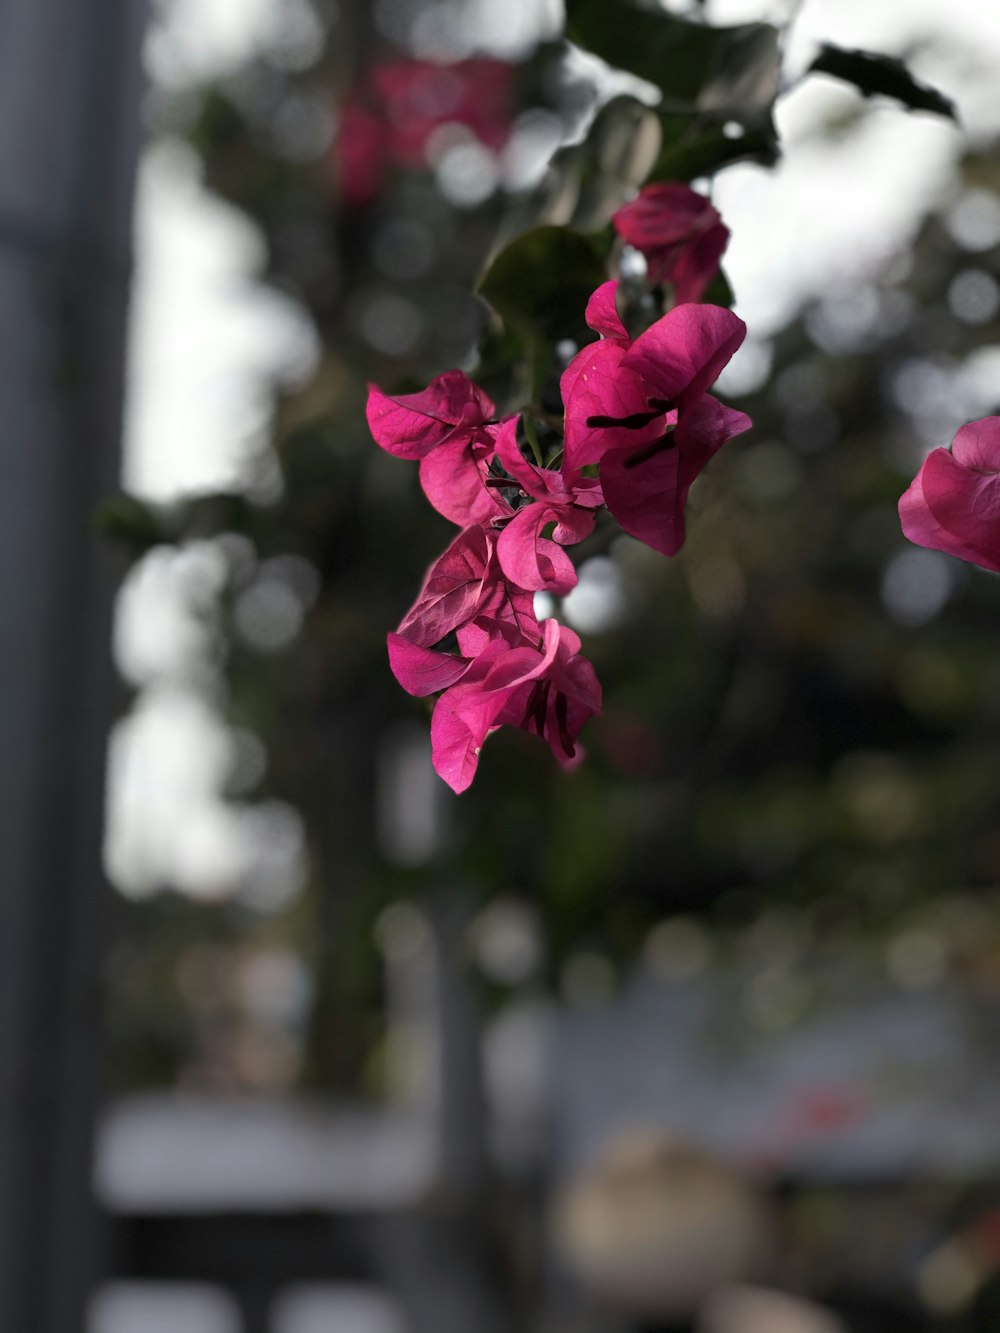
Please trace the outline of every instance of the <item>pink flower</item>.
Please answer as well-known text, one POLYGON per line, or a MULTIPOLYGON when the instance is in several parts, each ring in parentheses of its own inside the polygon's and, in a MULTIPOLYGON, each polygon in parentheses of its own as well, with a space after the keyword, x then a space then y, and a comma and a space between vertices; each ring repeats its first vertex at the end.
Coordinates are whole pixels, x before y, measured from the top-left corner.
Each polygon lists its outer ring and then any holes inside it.
POLYGON ((397 628, 398 635, 421 647, 431 647, 474 622, 489 622, 508 627, 514 638, 537 639, 539 631, 533 610, 533 594, 512 584, 504 577, 496 555, 497 533, 476 524, 462 531, 429 570, 417 599, 397 628))
POLYGON ((545 738, 563 767, 574 766, 583 756, 575 741, 585 721, 601 711, 601 690, 591 663, 579 655, 580 640, 573 631, 552 620, 543 622, 541 647, 511 647, 499 638, 487 644, 457 684, 445 690, 435 706, 431 727, 433 761, 436 772, 456 793, 466 790, 475 776, 481 748, 490 732, 502 725, 512 725, 545 738))
POLYGON ((714 453, 728 440, 751 426, 748 416, 723 405, 705 392, 743 340, 746 325, 728 309, 706 305, 686 304, 675 308, 631 341, 615 309, 615 282, 599 287, 588 304, 587 322, 604 336, 578 353, 564 373, 561 385, 565 407, 565 460, 571 469, 598 462, 605 504, 626 531, 666 555, 675 554, 684 541, 684 509, 691 484, 714 453))
POLYGON ((637 198, 617 211, 611 220, 622 239, 640 251, 646 259, 649 279, 654 284, 671 283, 676 304, 697 302, 719 271, 719 262, 728 242, 730 233, 709 201, 682 183, 662 182, 644 186, 637 198))
POLYGON ((899 513, 904 535, 915 544, 937 549, 993 571, 1000 572, 1000 416, 993 416, 964 425, 955 435, 950 451, 942 447, 932 451, 922 464, 915 479, 899 501, 899 513))
POLYGON ((529 497, 535 502, 523 504, 506 521, 498 541, 497 552, 503 573, 522 588, 565 594, 577 583, 575 567, 561 547, 578 543, 593 531, 597 510, 604 502, 597 479, 584 478, 578 473, 539 467, 523 458, 517 442, 517 418, 512 418, 502 424, 496 436, 496 453, 506 472, 515 481, 522 497, 529 497), (551 539, 542 537, 541 530, 549 523, 555 524, 551 539))
POLYGON ((491 399, 459 370, 451 370, 435 378, 426 389, 414 394, 394 396, 384 394, 376 385, 370 384, 366 417, 373 437, 382 448, 400 459, 420 460, 421 483, 429 502, 445 517, 463 527, 489 521, 504 510, 495 497, 484 485, 487 458, 494 452, 495 408, 491 399))

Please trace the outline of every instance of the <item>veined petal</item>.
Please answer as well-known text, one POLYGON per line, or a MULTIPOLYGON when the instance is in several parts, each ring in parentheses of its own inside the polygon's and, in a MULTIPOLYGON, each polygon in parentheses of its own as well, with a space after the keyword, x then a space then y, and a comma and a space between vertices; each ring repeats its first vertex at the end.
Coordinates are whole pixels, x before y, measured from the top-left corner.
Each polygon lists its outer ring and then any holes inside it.
POLYGON ((366 413, 370 430, 377 443, 395 456, 406 459, 419 459, 452 437, 458 429, 482 426, 496 413, 490 398, 460 371, 453 369, 436 378, 423 390, 414 394, 394 396, 386 395, 375 384, 370 384, 366 413))
POLYGON ((440 445, 420 460, 420 482, 427 499, 436 510, 452 522, 462 527, 489 523, 495 518, 510 512, 509 507, 483 483, 488 471, 485 460, 478 459, 466 439, 456 438, 440 445))
POLYGON ((443 690, 456 683, 469 669, 469 659, 420 646, 396 633, 390 633, 386 639, 391 670, 399 684, 411 695, 421 697, 443 690))
POLYGON ((474 618, 482 603, 487 573, 493 550, 492 539, 481 526, 473 526, 460 533, 429 570, 417 599, 398 627, 398 633, 415 644, 429 648, 439 642, 460 625, 474 618))
MULTIPOLYGON (((924 494, 923 480, 927 459, 910 486, 899 500, 898 509, 902 530, 907 539, 917 545, 941 551, 971 562, 976 562, 976 553, 943 528, 931 512, 924 494)), ((940 449, 933 452, 947 454, 948 450, 940 449)))

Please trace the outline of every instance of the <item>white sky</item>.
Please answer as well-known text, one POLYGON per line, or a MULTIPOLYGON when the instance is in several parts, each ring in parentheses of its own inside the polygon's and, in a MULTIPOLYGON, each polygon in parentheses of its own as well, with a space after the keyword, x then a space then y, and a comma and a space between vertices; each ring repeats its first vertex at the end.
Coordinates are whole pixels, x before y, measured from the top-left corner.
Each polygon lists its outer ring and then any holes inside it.
MULTIPOLYGON (((787 58, 792 74, 804 68, 819 40, 907 55, 913 71, 958 101, 963 131, 934 116, 909 114, 889 103, 875 102, 859 128, 834 144, 817 139, 817 126, 858 100, 856 93, 824 78, 793 90, 779 105, 778 120, 788 154, 776 170, 736 165, 720 175, 713 194, 733 235, 725 263, 751 336, 735 377, 767 365, 752 338, 772 332, 805 299, 877 272, 888 256, 904 247, 927 203, 948 197, 956 159, 966 141, 1000 131, 1000 3, 976 0, 805 0, 787 58)), ((148 149, 140 174, 137 214, 137 255, 126 423, 125 484, 140 495, 161 500, 208 488, 245 485, 249 464, 268 437, 270 384, 308 375, 317 349, 308 320, 292 303, 258 284, 263 248, 251 222, 201 189, 196 159, 182 145, 160 144, 148 149)), ((232 852, 233 819, 215 794, 226 767, 226 732, 205 701, 185 704, 170 681, 174 634, 188 633, 149 601, 130 597, 122 606, 133 651, 148 659, 161 649, 167 668, 147 679, 152 691, 120 726, 115 740, 108 855, 117 879, 138 891, 166 870, 197 892, 202 859, 204 891, 214 892, 242 861, 232 852), (186 850, 170 831, 185 827, 193 832, 186 850)), ((308 60, 317 38, 301 0, 169 0, 149 43, 149 68, 156 82, 175 88, 236 66, 264 44, 292 65, 308 60)), ((781 17, 790 0, 708 0, 707 15, 717 23, 781 17)), ((515 0, 488 1, 486 11, 511 15, 515 0)), ((511 16, 510 33, 524 34, 511 16)))

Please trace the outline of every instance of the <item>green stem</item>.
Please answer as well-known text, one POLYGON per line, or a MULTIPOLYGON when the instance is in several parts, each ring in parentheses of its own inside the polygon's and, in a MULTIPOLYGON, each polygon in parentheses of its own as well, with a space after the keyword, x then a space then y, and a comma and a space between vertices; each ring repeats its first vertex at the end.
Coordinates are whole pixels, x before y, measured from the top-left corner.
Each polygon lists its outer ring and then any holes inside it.
POLYGON ((539 467, 543 467, 542 453, 533 416, 530 411, 526 411, 521 414, 526 437, 531 448, 536 463, 539 467))

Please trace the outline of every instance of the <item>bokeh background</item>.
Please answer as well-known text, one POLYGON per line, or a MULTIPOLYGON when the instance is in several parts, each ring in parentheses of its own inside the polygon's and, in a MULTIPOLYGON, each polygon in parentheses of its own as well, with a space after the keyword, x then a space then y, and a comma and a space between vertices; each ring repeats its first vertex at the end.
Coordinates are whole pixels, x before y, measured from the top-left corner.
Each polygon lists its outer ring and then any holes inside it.
MULTIPOLYGON (((112 645, 123 688, 108 751, 104 860, 112 891, 92 953, 101 1014, 100 1081, 75 1110, 96 1132, 86 1197, 60 1242, 93 1249, 86 1333, 838 1333, 982 1333, 1000 1328, 1000 719, 997 579, 902 540, 895 505, 924 453, 969 419, 1000 411, 1000 17, 978 1, 722 0, 666 7, 716 23, 771 20, 785 29, 778 164, 735 163, 704 184, 733 233, 724 266, 750 337, 718 386, 756 425, 718 457, 694 489, 687 545, 669 562, 624 536, 587 560, 561 614, 580 632, 605 688, 606 714, 587 728, 587 763, 567 778, 535 740, 518 734, 491 737, 473 791, 454 799, 429 770, 426 711, 390 678, 383 646, 449 531, 420 495, 414 470, 377 450, 363 425, 366 380, 402 392, 471 357, 485 314, 472 291, 487 255, 546 188, 546 164, 617 93, 653 101, 658 90, 558 45, 562 13, 546 0, 163 0, 145 24, 121 490, 98 487, 90 512, 120 575, 112 645), (896 54, 958 104, 958 125, 803 73, 821 40, 896 54), (416 130, 389 152, 376 117, 416 130)), ((489 347, 480 376, 501 375, 501 345, 489 347)))

